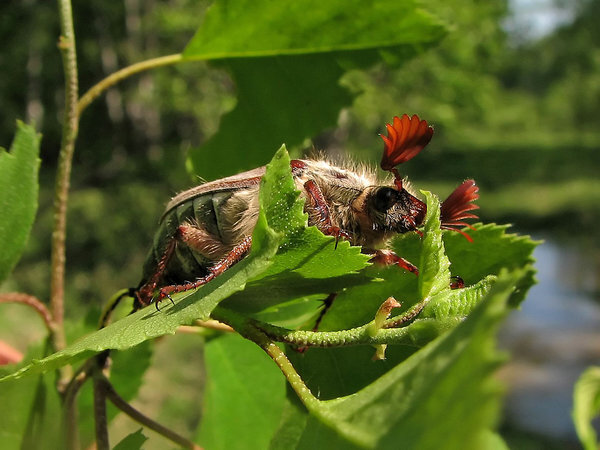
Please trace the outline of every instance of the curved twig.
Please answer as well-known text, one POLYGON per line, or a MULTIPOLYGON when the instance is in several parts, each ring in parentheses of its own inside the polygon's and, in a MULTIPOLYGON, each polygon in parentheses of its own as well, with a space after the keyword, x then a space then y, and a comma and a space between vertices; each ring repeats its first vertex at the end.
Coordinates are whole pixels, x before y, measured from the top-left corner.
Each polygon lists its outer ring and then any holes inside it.
POLYGON ((51 313, 46 306, 46 305, 34 296, 28 294, 15 292, 9 292, 0 294, 0 303, 20 303, 32 307, 41 317, 48 331, 51 333, 55 330, 55 324, 51 313))
POLYGON ((201 450, 201 447, 175 432, 146 416, 132 406, 121 397, 117 393, 110 382, 103 376, 99 374, 97 380, 98 385, 101 386, 106 396, 115 406, 134 420, 160 434, 166 438, 176 443, 182 447, 195 450, 201 450))
POLYGON ((88 379, 95 365, 95 361, 93 358, 88 360, 76 371, 65 389, 63 399, 63 410, 65 427, 66 443, 67 449, 72 450, 80 449, 77 422, 78 411, 76 399, 79 391, 84 384, 88 379))
POLYGON ((183 60, 182 54, 173 54, 143 61, 124 68, 108 76, 89 89, 80 99, 77 106, 77 110, 79 115, 84 111, 87 106, 103 92, 127 77, 146 70, 163 66, 172 65, 183 60))

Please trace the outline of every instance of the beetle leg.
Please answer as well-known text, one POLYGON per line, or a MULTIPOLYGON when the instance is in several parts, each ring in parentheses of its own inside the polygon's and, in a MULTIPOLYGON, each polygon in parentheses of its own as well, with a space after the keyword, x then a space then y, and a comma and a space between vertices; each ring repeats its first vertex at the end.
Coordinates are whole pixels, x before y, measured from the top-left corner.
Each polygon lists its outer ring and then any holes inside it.
POLYGON ((229 250, 228 246, 221 240, 206 230, 196 223, 186 222, 178 227, 178 232, 177 236, 180 241, 195 251, 203 255, 211 260, 219 260, 225 256, 229 250))
POLYGON ((452 276, 450 285, 451 289, 459 289, 464 288, 465 284, 464 280, 459 276, 452 276))
POLYGON ((313 329, 313 331, 318 331, 320 323, 325 315, 329 310, 338 294, 337 292, 333 292, 335 293, 331 293, 322 301, 323 303, 323 307, 319 314, 319 315, 316 320, 313 329))
POLYGON ((328 205, 321 190, 313 180, 309 180, 305 182, 304 187, 310 198, 311 206, 320 214, 320 219, 316 226, 323 234, 334 236, 336 239, 335 247, 337 247, 340 237, 349 240, 351 236, 345 231, 338 227, 333 225, 331 221, 331 217, 328 205))
MULTIPOLYGON (((372 250, 373 256, 370 261, 371 262, 382 265, 396 265, 418 276, 419 272, 418 268, 405 259, 400 257, 390 250, 372 250)), ((450 287, 452 289, 459 289, 464 288, 465 284, 463 280, 460 276, 454 276, 451 278, 450 287)))
POLYGON ((135 305, 134 309, 138 309, 151 303, 156 289, 157 289, 158 285, 162 278, 168 263, 173 254, 177 240, 177 237, 173 237, 168 243, 164 252, 158 262, 155 270, 151 277, 144 284, 134 291, 134 295, 138 305, 135 305))
MULTIPOLYGON (((319 331, 319 326, 322 320, 331 307, 338 294, 337 291, 329 294, 326 298, 322 300, 323 306, 318 316, 312 329, 313 333, 319 331)), ((310 347, 306 346, 301 346, 296 348, 296 352, 303 353, 310 347)))
POLYGON ((418 268, 407 260, 397 255, 391 250, 376 250, 373 252, 373 256, 370 261, 382 265, 396 265, 416 275, 420 274, 418 268))
POLYGON ((196 289, 209 282, 227 270, 246 256, 251 247, 252 236, 247 236, 238 244, 223 258, 210 267, 207 275, 192 282, 186 283, 179 285, 174 285, 162 287, 159 291, 158 297, 156 301, 159 302, 165 298, 169 298, 173 294, 196 289))

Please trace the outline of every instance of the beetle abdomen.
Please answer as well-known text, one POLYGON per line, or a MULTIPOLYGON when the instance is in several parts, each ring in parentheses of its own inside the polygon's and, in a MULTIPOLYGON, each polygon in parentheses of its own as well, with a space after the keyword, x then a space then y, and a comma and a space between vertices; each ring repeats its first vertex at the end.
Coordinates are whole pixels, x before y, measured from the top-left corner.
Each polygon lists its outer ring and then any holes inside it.
POLYGON ((159 229, 145 263, 142 285, 156 272, 159 262, 173 240, 177 242, 163 274, 164 282, 173 284, 196 279, 207 274, 210 266, 228 252, 246 236, 250 234, 256 222, 255 214, 251 210, 252 201, 248 202, 248 197, 257 197, 258 185, 244 188, 204 192, 179 202, 166 211, 161 220, 159 229), (187 232, 182 235, 182 229, 187 232))

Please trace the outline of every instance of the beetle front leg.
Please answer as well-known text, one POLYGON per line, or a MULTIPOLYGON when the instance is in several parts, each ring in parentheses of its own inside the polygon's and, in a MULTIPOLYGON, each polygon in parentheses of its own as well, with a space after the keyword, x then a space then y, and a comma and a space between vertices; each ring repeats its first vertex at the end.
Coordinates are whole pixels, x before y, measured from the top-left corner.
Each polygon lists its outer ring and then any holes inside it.
POLYGON ((350 240, 351 236, 347 232, 332 224, 330 210, 321 190, 317 184, 312 180, 308 180, 304 185, 304 187, 309 196, 309 201, 311 202, 311 206, 319 213, 320 219, 316 226, 323 234, 334 236, 336 239, 335 245, 336 249, 340 237, 350 240))
POLYGON ((136 290, 133 291, 133 295, 135 300, 134 305, 134 310, 136 310, 151 303, 155 292, 166 270, 167 265, 174 252, 177 241, 177 237, 173 237, 169 241, 163 254, 157 264, 154 272, 150 278, 141 286, 136 290))
POLYGON ((373 253, 374 256, 371 258, 370 262, 386 266, 392 265, 396 265, 418 276, 419 272, 417 267, 404 258, 400 257, 391 250, 375 250, 373 253))

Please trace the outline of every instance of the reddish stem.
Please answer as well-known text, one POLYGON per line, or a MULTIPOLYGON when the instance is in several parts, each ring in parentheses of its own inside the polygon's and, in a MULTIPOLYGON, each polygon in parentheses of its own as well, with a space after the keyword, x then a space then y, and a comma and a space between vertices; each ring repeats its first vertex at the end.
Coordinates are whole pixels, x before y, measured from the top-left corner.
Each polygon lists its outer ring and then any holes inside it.
POLYGON ((31 307, 39 314, 50 333, 54 332, 55 324, 52 315, 45 305, 40 300, 33 296, 25 293, 10 292, 0 294, 0 303, 20 303, 31 307))

